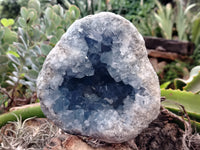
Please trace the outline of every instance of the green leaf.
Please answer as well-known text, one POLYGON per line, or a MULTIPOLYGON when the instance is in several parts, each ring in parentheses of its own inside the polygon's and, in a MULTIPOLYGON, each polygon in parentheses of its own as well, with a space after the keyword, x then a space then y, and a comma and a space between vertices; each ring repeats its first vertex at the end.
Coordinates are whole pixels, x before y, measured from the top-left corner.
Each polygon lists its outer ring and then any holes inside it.
MULTIPOLYGON (((23 44, 15 42, 13 45, 15 46, 16 50, 17 50, 17 55, 15 51, 13 49, 14 53, 10 52, 17 57, 19 56, 17 56, 18 55, 23 57, 24 53, 25 49, 26 50, 23 44)), ((11 50, 10 49, 10 51, 11 51, 11 50)))
POLYGON ((199 75, 194 76, 191 82, 187 83, 187 84, 183 89, 187 91, 189 91, 195 93, 199 93, 200 91, 200 70, 198 74, 199 75))
POLYGON ((25 73, 21 73, 20 76, 20 77, 24 77, 25 75, 25 73))
POLYGON ((8 19, 5 18, 1 19, 1 24, 5 27, 11 26, 15 23, 13 19, 8 19))
POLYGON ((192 23, 192 42, 196 43, 194 44, 196 45, 200 44, 198 43, 200 39, 200 16, 198 17, 196 17, 192 23))
POLYGON ((11 44, 12 44, 12 43, 17 41, 17 33, 13 31, 12 31, 7 27, 5 27, 3 40, 8 43, 11 44))
POLYGON ((163 36, 167 39, 172 39, 172 33, 173 25, 174 21, 173 23, 173 18, 172 13, 173 15, 173 10, 171 4, 167 4, 166 6, 162 6, 158 0, 156 0, 156 3, 158 7, 158 9, 156 13, 154 13, 155 19, 163 32, 162 31, 163 36))
POLYGON ((11 54, 7 54, 8 58, 15 63, 19 65, 20 65, 20 60, 15 56, 11 54))
POLYGON ((55 46, 58 41, 58 38, 54 36, 54 38, 53 36, 50 40, 50 44, 54 46, 55 46))
POLYGON ((29 0, 28 4, 28 8, 32 8, 36 10, 38 13, 39 15, 40 13, 40 1, 36 0, 29 0))
POLYGON ((7 52, 7 56, 9 54, 13 55, 18 58, 20 57, 15 51, 11 51, 11 50, 7 52))
POLYGON ((56 22, 54 22, 56 26, 59 26, 61 23, 61 19, 62 21, 61 17, 59 17, 55 12, 53 16, 54 19, 52 19, 56 22))
POLYGON ((33 29, 33 33, 32 40, 35 41, 41 41, 43 36, 44 36, 44 33, 40 30, 42 29, 35 28, 33 29))
POLYGON ((161 85, 160 86, 161 89, 166 89, 171 83, 171 81, 167 81, 169 82, 166 82, 161 85))
POLYGON ((4 55, 0 55, 0 64, 7 63, 8 61, 8 57, 4 55))
POLYGON ((44 57, 40 57, 36 59, 38 60, 37 61, 41 64, 44 64, 42 63, 46 60, 45 59, 44 57))
POLYGON ((74 5, 71 5, 69 9, 70 14, 72 15, 73 19, 78 19, 80 15, 80 11, 79 8, 74 5))
POLYGON ((20 11, 21 16, 26 20, 27 20, 28 12, 28 10, 24 7, 22 7, 20 11))
POLYGON ((6 83, 8 83, 10 85, 15 86, 15 83, 11 82, 13 81, 7 80, 6 79, 6 83))
POLYGON ((43 55, 49 55, 47 54, 51 51, 51 47, 47 45, 43 44, 41 46, 41 50, 43 55))
MULTIPOLYGON (((189 117, 191 117, 189 118, 193 120, 190 120, 192 125, 194 129, 194 131, 200 132, 200 115, 195 113, 187 112, 189 117)), ((165 108, 166 108, 170 111, 178 115, 182 115, 184 113, 180 110, 182 109, 175 108, 171 108, 166 106, 165 108)))
POLYGON ((24 18, 20 17, 19 16, 18 22, 21 27, 25 28, 26 26, 26 22, 24 18))
POLYGON ((37 18, 37 11, 34 9, 30 8, 28 11, 28 15, 26 20, 27 24, 32 25, 33 23, 37 18))
POLYGON ((10 45, 10 43, 5 42, 0 46, 2 46, 1 53, 1 54, 5 54, 7 51, 10 45))
POLYGON ((197 66, 193 68, 190 72, 190 76, 188 80, 179 79, 175 79, 174 82, 175 88, 178 89, 183 90, 190 91, 194 93, 199 93, 200 91, 200 66, 197 66))
MULTIPOLYGON (((171 101, 174 102, 178 103, 184 106, 186 110, 187 111, 191 113, 196 113, 200 115, 200 108, 199 110, 200 102, 200 96, 199 94, 195 94, 191 92, 176 90, 175 90, 167 89, 169 90, 161 89, 161 96, 164 96, 166 99, 171 101)), ((174 108, 178 109, 178 106, 173 103, 172 103, 165 101, 161 103, 163 104, 163 105, 167 107, 174 108)))
POLYGON ((54 5, 53 8, 54 12, 58 15, 60 15, 60 10, 63 8, 59 6, 61 5, 54 5))
POLYGON ((25 42, 25 45, 28 45, 28 40, 29 42, 27 32, 26 33, 25 29, 19 27, 18 30, 18 32, 20 36, 20 38, 23 42, 23 45, 25 42))
POLYGON ((0 41, 1 41, 4 35, 4 30, 0 30, 0 41))
POLYGON ((57 40, 58 39, 62 38, 60 37, 66 32, 62 29, 58 29, 56 33, 57 40))
POLYGON ((47 21, 49 21, 54 17, 52 17, 54 13, 52 9, 49 7, 45 10, 45 16, 47 19, 47 21))
POLYGON ((28 80, 32 81, 36 81, 36 80, 38 76, 38 72, 34 70, 28 70, 30 71, 26 72, 25 76, 28 80))
POLYGON ((40 47, 36 45, 36 46, 31 49, 34 51, 39 55, 41 55, 41 51, 40 47))
POLYGON ((29 19, 33 19, 35 15, 33 11, 31 11, 30 13, 29 11, 28 17, 29 19))
POLYGON ((182 79, 178 79, 178 78, 174 80, 174 85, 176 90, 177 89, 183 90, 183 88, 186 84, 186 81, 182 79))
POLYGON ((13 81, 15 82, 13 83, 17 83, 19 80, 19 78, 14 76, 7 76, 13 81))
POLYGON ((8 105, 8 101, 4 101, 6 102, 4 104, 6 108, 8 105))

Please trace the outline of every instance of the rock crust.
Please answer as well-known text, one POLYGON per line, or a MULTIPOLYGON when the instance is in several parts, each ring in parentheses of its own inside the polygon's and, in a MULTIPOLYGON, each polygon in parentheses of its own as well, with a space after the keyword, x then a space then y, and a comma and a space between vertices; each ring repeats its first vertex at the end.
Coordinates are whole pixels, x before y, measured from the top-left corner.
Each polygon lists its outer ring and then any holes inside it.
POLYGON ((37 90, 38 96, 41 102, 41 107, 45 115, 66 132, 72 134, 86 136, 94 138, 110 143, 121 143, 129 140, 135 137, 154 120, 158 116, 160 107, 160 91, 158 79, 147 57, 147 53, 143 38, 134 26, 134 25, 122 17, 108 12, 103 12, 98 14, 85 17, 74 22, 49 54, 46 59, 37 81, 37 90))

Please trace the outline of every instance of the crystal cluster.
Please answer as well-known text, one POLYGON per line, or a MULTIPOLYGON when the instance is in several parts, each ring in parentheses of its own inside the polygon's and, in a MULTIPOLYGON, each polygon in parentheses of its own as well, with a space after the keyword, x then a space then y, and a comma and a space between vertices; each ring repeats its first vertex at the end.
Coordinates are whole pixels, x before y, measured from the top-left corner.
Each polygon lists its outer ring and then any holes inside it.
POLYGON ((74 22, 49 54, 46 59, 37 81, 37 92, 40 99, 42 109, 45 115, 61 128, 68 133, 96 138, 103 141, 111 143, 119 143, 130 140, 139 134, 142 130, 148 126, 150 122, 156 118, 159 113, 160 105, 160 94, 158 78, 151 65, 147 57, 147 52, 145 48, 144 41, 142 37, 134 26, 128 21, 122 17, 109 12, 105 12, 94 15, 85 17, 74 22))

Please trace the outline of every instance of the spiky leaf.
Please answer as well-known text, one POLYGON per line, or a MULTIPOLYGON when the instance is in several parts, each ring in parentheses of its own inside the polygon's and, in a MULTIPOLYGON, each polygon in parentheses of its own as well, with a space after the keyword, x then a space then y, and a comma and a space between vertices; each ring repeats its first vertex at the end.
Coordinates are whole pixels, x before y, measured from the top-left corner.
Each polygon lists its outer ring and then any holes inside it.
MULTIPOLYGON (((184 106, 186 110, 187 111, 191 113, 195 113, 199 115, 200 115, 200 96, 199 94, 195 94, 191 92, 177 90, 167 89, 169 90, 161 89, 161 96, 164 96, 166 99, 171 101, 174 102, 178 103, 184 106)), ((167 107, 174 108, 178 109, 178 105, 177 107, 174 103, 165 102, 165 100, 162 104, 167 107)))
POLYGON ((166 89, 171 83, 171 81, 167 81, 169 82, 166 82, 161 85, 160 86, 161 89, 166 89))

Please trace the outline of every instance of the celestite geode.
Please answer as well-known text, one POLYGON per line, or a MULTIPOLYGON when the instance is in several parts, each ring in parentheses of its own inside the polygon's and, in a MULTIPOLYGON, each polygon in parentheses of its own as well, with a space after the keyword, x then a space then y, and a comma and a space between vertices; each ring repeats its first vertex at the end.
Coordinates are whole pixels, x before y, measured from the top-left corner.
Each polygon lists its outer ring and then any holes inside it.
POLYGON ((58 126, 68 133, 96 138, 103 141, 111 143, 119 143, 130 140, 139 134, 144 128, 148 127, 149 123, 156 118, 159 113, 160 105, 160 94, 158 78, 151 65, 147 57, 147 53, 143 39, 135 27, 128 21, 122 17, 112 13, 104 12, 94 15, 88 16, 74 22, 49 54, 46 59, 37 81, 37 92, 40 99, 42 109, 47 118, 51 119, 58 126))

